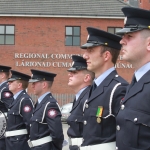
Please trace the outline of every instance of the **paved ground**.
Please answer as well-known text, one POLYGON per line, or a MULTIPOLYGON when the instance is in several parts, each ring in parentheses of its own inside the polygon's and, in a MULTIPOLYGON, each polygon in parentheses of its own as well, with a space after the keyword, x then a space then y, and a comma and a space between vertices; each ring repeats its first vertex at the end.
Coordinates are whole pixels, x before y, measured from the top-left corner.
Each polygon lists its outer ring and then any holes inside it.
MULTIPOLYGON (((64 139, 66 139, 68 141, 67 131, 68 127, 69 126, 65 123, 62 123, 63 127, 64 139)), ((62 150, 69 150, 69 145, 65 145, 67 146, 64 146, 62 150)))

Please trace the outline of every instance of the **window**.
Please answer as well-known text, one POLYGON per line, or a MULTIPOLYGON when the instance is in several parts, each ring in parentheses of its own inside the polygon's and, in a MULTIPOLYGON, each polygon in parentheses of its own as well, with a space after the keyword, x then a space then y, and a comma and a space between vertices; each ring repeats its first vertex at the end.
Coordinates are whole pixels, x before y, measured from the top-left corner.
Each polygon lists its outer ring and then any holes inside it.
POLYGON ((66 35, 65 39, 66 37, 65 44, 67 46, 80 46, 80 27, 66 27, 66 30, 65 37, 66 35))
POLYGON ((122 29, 121 27, 108 27, 107 30, 109 33, 116 34, 116 32, 122 29))
POLYGON ((14 44, 14 26, 10 25, 0 25, 0 45, 9 45, 14 44))

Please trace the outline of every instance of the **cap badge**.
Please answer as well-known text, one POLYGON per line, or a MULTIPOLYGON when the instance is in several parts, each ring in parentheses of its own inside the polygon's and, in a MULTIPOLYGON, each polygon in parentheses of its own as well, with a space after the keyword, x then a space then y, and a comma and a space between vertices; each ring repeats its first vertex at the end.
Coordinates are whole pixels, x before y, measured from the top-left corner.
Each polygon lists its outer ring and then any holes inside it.
POLYGON ((72 63, 72 67, 74 64, 74 60, 72 63))
POLYGON ((103 43, 106 45, 108 45, 108 43, 103 43))
POLYGON ((87 37, 87 42, 89 39, 89 34, 87 37))
POLYGON ((127 21, 127 17, 125 17, 124 21, 124 25, 125 25, 127 21))
POLYGON ((150 29, 150 26, 147 27, 150 29))

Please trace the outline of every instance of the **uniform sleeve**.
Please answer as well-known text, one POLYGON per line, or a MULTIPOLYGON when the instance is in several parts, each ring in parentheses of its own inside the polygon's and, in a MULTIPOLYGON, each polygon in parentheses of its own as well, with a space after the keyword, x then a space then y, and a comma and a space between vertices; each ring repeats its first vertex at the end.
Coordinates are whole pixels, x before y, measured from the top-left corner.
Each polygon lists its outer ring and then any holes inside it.
POLYGON ((46 119, 46 121, 48 125, 50 131, 50 135, 51 135, 54 146, 58 148, 58 149, 62 149, 62 144, 64 139, 62 127, 61 118, 61 113, 59 109, 57 104, 55 103, 50 103, 47 108, 46 111, 45 115, 46 119))
POLYGON ((12 92, 11 92, 8 90, 4 90, 3 92, 2 90, 1 97, 1 103, 4 104, 7 109, 9 108, 9 106, 13 101, 13 96, 12 92))
POLYGON ((23 118, 23 120, 25 124, 28 131, 29 134, 30 125, 29 127, 31 116, 32 118, 33 109, 34 105, 33 107, 33 103, 31 99, 30 98, 27 98, 23 99, 23 100, 21 104, 21 114, 23 118))
POLYGON ((126 92, 128 84, 126 84, 118 86, 115 92, 113 97, 112 110, 113 114, 116 116, 119 111, 121 104, 122 99, 124 99, 126 92))

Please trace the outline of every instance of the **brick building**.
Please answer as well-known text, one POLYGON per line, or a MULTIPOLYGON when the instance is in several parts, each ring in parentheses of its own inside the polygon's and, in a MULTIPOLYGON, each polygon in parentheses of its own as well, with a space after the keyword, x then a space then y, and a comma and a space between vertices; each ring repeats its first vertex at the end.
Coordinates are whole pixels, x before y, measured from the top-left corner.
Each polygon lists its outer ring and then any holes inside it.
MULTIPOLYGON (((48 71, 53 72, 58 74, 53 85, 52 92, 57 99, 61 105, 68 102, 72 99, 73 93, 71 89, 67 86, 68 78, 66 70, 71 66, 71 55, 73 54, 82 55, 83 51, 79 46, 86 42, 87 36, 87 32, 86 27, 90 26, 102 29, 109 32, 114 33, 119 29, 123 27, 124 16, 121 10, 121 8, 125 6, 129 6, 129 4, 123 1, 119 0, 49 0, 14 0, 10 2, 9 0, 0 0, 0 65, 7 65, 11 66, 13 70, 17 70, 25 73, 30 74, 30 69, 36 69, 48 71)), ((132 64, 130 64, 122 60, 122 57, 120 53, 116 67, 119 74, 129 81, 131 80, 131 77, 134 71, 132 64)), ((31 95, 32 90, 29 85, 28 91, 31 95)))
POLYGON ((125 0, 123 1, 135 7, 138 7, 144 9, 150 10, 150 0, 125 0))

